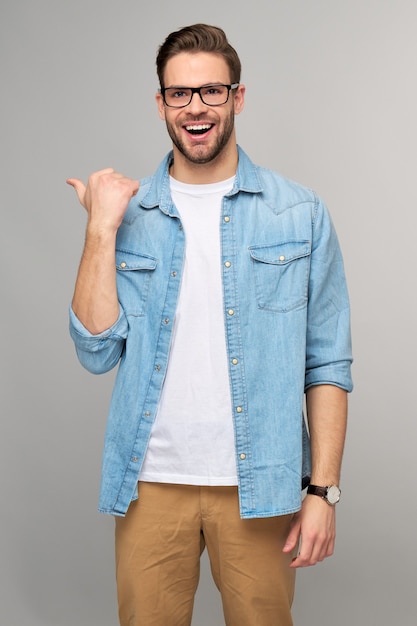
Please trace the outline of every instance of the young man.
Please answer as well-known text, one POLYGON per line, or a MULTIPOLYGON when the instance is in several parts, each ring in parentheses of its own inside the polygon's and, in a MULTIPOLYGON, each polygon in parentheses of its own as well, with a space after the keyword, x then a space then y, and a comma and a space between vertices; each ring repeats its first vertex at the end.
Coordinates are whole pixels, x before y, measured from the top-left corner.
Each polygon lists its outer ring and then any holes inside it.
POLYGON ((154 175, 138 183, 108 168, 91 175, 86 187, 81 180, 69 179, 88 214, 86 240, 71 309, 71 332, 82 365, 97 374, 119 366, 110 408, 104 453, 100 510, 116 516, 116 559, 120 625, 125 626, 185 626, 190 624, 202 550, 207 547, 214 579, 220 591, 227 626, 290 626, 295 568, 313 565, 334 552, 335 512, 347 415, 347 393, 352 389, 348 298, 340 250, 329 214, 313 192, 255 165, 236 144, 234 118, 244 107, 245 87, 240 84, 240 60, 221 29, 199 23, 170 34, 158 51, 157 67, 161 88, 156 98, 160 118, 165 121, 173 147, 154 175), (303 417, 304 393, 306 397, 309 437, 303 417), (306 484, 311 483, 303 502, 301 495, 306 484))

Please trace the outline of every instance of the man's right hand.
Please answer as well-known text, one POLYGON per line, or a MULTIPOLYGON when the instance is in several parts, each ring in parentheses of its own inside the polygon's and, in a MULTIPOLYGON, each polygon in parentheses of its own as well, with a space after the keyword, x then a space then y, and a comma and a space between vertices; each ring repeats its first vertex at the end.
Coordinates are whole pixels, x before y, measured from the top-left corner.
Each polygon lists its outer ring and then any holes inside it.
POLYGON ((107 168, 92 174, 89 178, 87 186, 81 180, 74 178, 70 178, 65 182, 74 187, 81 205, 87 210, 90 225, 101 229, 118 230, 130 200, 138 191, 139 187, 138 182, 124 176, 111 168, 107 168))
POLYGON ((85 327, 93 334, 98 334, 115 323, 119 314, 119 306, 116 283, 115 250, 115 238, 130 200, 138 191, 139 183, 116 172, 111 168, 98 171, 90 176, 87 186, 79 179, 68 179, 67 183, 74 187, 80 202, 88 212, 88 221, 84 249, 79 269, 72 303, 74 312, 85 327))

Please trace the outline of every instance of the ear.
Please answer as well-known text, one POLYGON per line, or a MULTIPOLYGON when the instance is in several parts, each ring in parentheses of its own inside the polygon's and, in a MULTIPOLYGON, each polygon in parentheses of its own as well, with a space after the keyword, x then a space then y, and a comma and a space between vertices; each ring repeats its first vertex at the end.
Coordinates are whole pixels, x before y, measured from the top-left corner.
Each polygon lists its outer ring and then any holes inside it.
POLYGON ((161 93, 157 91, 155 98, 157 105, 159 117, 163 120, 165 120, 165 108, 163 98, 161 93))
POLYGON ((244 99, 246 88, 244 85, 240 84, 234 92, 234 111, 235 115, 237 115, 243 110, 244 106, 244 99))

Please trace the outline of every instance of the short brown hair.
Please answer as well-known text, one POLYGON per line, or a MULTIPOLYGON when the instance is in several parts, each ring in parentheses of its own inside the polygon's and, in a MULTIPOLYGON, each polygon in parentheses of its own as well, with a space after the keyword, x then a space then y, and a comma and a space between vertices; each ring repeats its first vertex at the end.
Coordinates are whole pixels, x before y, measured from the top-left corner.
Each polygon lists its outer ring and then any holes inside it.
POLYGON ((206 52, 218 54, 224 58, 230 70, 231 83, 240 83, 241 63, 236 51, 230 44, 227 39, 225 32, 219 27, 203 24, 195 24, 183 28, 168 35, 164 42, 159 48, 156 61, 157 72, 161 88, 164 88, 164 73, 168 60, 174 56, 182 52, 206 52))

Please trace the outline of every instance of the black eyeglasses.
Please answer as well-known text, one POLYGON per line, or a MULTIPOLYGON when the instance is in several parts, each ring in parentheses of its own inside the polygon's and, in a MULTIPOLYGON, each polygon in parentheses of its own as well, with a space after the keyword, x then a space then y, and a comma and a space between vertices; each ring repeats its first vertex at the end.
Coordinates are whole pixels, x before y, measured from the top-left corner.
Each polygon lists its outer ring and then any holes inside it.
POLYGON ((202 102, 209 106, 220 106, 224 104, 228 101, 230 92, 238 87, 240 83, 228 84, 218 84, 206 85, 198 88, 190 87, 177 87, 161 88, 160 91, 163 97, 164 102, 168 107, 181 108, 188 106, 191 102, 193 95, 198 93, 202 102))

